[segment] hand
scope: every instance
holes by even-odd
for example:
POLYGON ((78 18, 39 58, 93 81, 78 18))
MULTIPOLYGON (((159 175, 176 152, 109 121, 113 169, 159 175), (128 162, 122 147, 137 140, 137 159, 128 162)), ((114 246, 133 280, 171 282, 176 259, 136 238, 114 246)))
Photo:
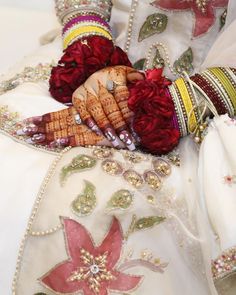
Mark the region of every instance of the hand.
POLYGON ((128 102, 129 92, 127 86, 127 81, 139 80, 143 79, 143 75, 135 70, 124 66, 117 66, 103 69, 94 74, 81 86, 74 92, 72 100, 73 102, 73 107, 64 110, 25 120, 26 126, 22 129, 18 131, 18 134, 25 134, 30 136, 29 142, 52 146, 65 146, 104 145, 112 145, 115 147, 121 147, 126 146, 131 150, 135 150, 134 139, 135 136, 132 130, 132 113, 128 107, 128 102))

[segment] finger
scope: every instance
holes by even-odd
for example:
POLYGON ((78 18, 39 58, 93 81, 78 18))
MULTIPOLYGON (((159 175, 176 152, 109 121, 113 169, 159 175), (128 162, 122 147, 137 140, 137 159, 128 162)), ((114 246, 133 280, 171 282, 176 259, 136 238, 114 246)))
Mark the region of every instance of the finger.
POLYGON ((98 135, 102 135, 102 133, 101 131, 94 120, 93 119, 90 114, 87 110, 85 101, 75 96, 73 98, 73 103, 77 111, 78 112, 83 123, 85 124, 93 131, 98 135))
POLYGON ((105 114, 101 103, 97 97, 91 93, 87 92, 86 106, 88 111, 92 116, 96 122, 98 126, 103 132, 107 139, 111 141, 111 142, 114 147, 118 147, 120 143, 115 131, 109 121, 105 114))
POLYGON ((111 124, 114 128, 119 137, 130 150, 134 150, 135 146, 132 137, 129 132, 128 129, 127 125, 121 113, 114 97, 111 93, 109 93, 107 89, 99 82, 99 85, 98 96, 102 105, 104 111, 107 117, 111 124))
POLYGON ((58 140, 62 138, 64 139, 74 135, 77 134, 79 134, 90 131, 87 126, 83 125, 75 125, 73 126, 67 127, 66 129, 60 130, 59 131, 51 132, 43 134, 36 134, 32 135, 30 139, 27 139, 28 144, 29 143, 46 145, 50 145, 50 143, 58 140))
POLYGON ((77 113, 77 111, 75 107, 72 107, 68 108, 55 112, 48 113, 41 116, 35 116, 24 120, 24 123, 28 124, 32 123, 36 125, 38 125, 42 123, 47 123, 65 118, 69 116, 75 116, 77 113))
POLYGON ((114 86, 114 90, 113 88, 114 93, 114 97, 118 105, 124 119, 128 125, 130 125, 133 114, 129 109, 128 106, 128 101, 129 93, 126 83, 127 85, 127 76, 126 67, 114 67, 110 69, 109 77, 112 82, 113 80, 114 86))
POLYGON ((145 75, 142 73, 132 68, 128 67, 126 67, 126 74, 127 80, 128 82, 132 82, 136 81, 143 80, 145 79, 145 75))

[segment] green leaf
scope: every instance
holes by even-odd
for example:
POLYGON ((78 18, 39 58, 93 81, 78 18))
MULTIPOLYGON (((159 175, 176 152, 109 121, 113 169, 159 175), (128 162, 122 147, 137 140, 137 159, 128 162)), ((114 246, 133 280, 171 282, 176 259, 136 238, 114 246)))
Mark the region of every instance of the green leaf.
POLYGON ((133 68, 137 69, 138 70, 144 70, 144 67, 146 62, 146 58, 143 58, 137 61, 133 64, 133 68))
POLYGON ((189 75, 193 70, 193 52, 190 46, 175 62, 174 65, 175 70, 179 73, 183 73, 181 72, 186 71, 189 75))
POLYGON ((159 34, 163 32, 166 29, 168 21, 168 17, 164 14, 159 13, 155 13, 147 17, 146 21, 145 21, 140 30, 138 40, 140 42, 149 37, 155 34, 159 34))

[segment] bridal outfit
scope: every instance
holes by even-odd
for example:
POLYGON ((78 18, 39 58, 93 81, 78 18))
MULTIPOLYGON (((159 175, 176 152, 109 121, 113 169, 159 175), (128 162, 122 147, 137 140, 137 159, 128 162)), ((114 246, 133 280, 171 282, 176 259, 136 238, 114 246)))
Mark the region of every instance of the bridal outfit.
MULTIPOLYGON (((236 120, 225 115, 216 117, 210 121, 205 138, 200 147, 195 144, 190 136, 182 139, 177 149, 167 156, 157 157, 149 154, 94 147, 78 147, 61 151, 50 151, 32 146, 23 140, 11 135, 13 127, 7 123, 66 108, 49 95, 47 81, 25 82, 0 96, 0 104, 9 108, 1 110, 1 118, 5 118, 0 135, 0 191, 1 201, 0 294, 29 295, 38 294, 114 294, 185 295, 236 294, 236 153, 236 120), (100 279, 96 282, 86 277, 85 271, 100 279), (87 269, 78 268, 82 260, 86 261, 87 269), (77 273, 70 270, 74 262, 78 264, 77 273), (77 247, 83 247, 83 253, 79 256, 77 247), (13 112, 19 113, 19 118, 15 120, 13 112), (154 175, 153 182, 148 178, 154 175)), ((174 79, 173 73, 169 72, 168 64, 183 67, 191 73, 213 66, 223 66, 236 67, 236 43, 234 38, 236 27, 236 5, 233 0, 224 5, 227 1, 206 1, 211 8, 207 25, 203 21, 190 0, 176 9, 169 3, 178 1, 159 1, 159 5, 150 5, 150 1, 114 1, 111 23, 117 44, 126 49, 133 63, 148 57, 150 47, 158 50, 158 62, 164 62, 167 76, 174 79), (163 24, 151 35, 141 28, 145 22, 150 22, 149 16, 160 13, 163 24), (168 56, 163 54, 163 44, 168 56), (225 9, 228 4, 227 15, 225 9)), ((26 66, 37 68, 39 63, 46 64, 59 59, 62 53, 61 37, 57 36, 53 42, 40 47, 36 53, 24 59, 6 78, 22 72, 26 66)), ((151 16, 151 24, 155 26, 155 16, 151 16)))

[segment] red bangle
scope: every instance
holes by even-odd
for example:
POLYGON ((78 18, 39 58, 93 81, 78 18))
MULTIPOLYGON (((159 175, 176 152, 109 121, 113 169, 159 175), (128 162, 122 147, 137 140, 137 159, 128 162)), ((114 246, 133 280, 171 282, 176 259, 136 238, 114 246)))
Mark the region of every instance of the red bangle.
POLYGON ((199 74, 195 74, 191 79, 203 90, 210 99, 216 108, 218 113, 219 114, 221 115, 227 113, 227 109, 218 92, 212 87, 211 83, 199 74))

